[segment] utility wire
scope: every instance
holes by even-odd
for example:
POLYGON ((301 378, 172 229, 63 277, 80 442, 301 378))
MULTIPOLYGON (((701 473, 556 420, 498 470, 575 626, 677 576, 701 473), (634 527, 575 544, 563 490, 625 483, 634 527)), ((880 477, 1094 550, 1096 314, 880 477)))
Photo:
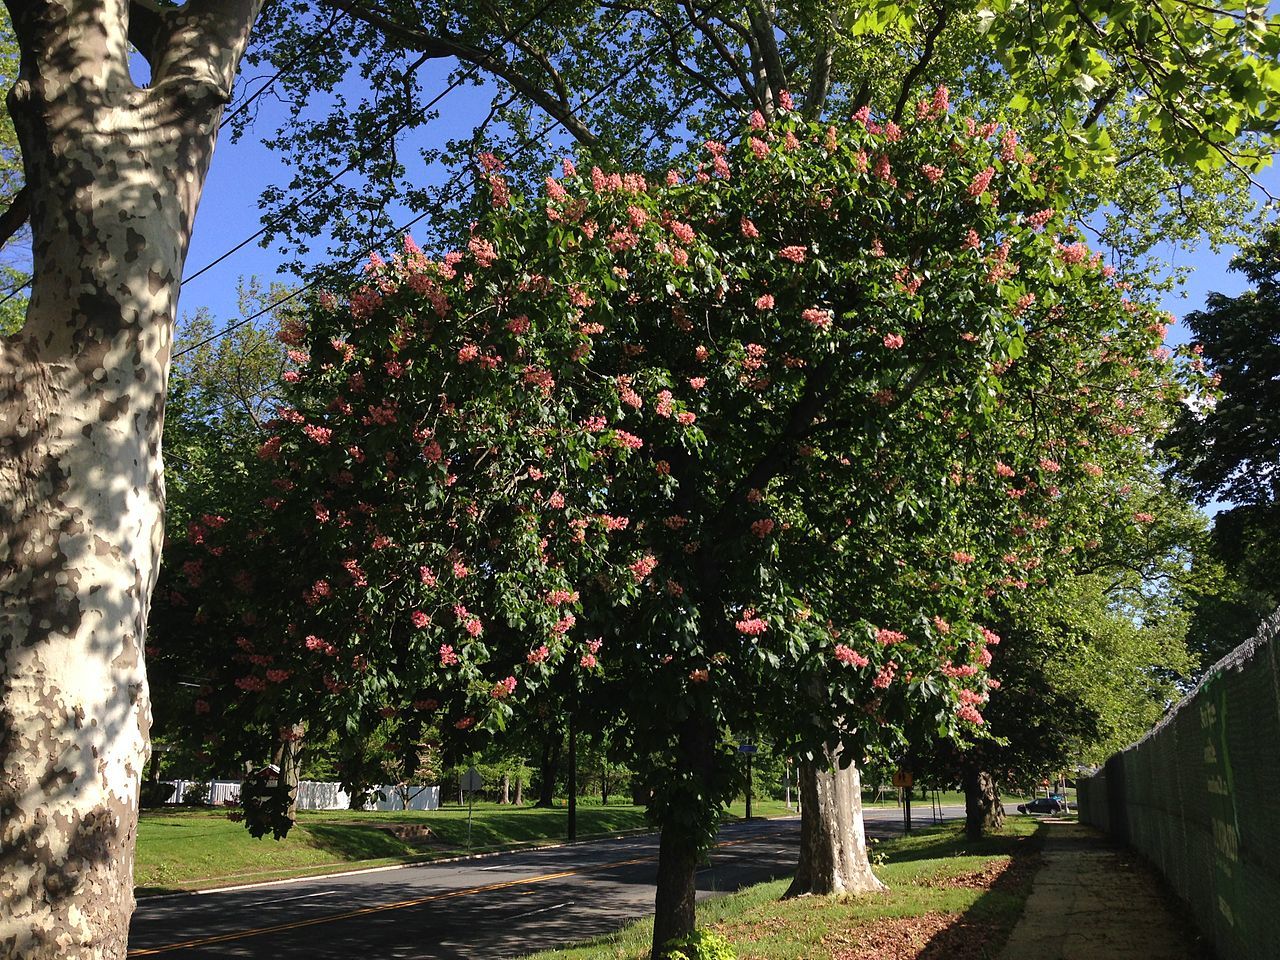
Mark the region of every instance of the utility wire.
MULTIPOLYGON (((369 154, 374 145, 369 145, 345 166, 333 174, 302 197, 291 200, 265 221, 258 230, 233 247, 182 280, 184 284, 193 281, 262 236, 270 229, 284 220, 287 214, 319 195, 343 176, 355 169, 369 154)), ((432 99, 407 116, 398 119, 387 128, 378 145, 392 139, 409 126, 425 119, 431 109, 454 90, 475 77, 481 69, 477 64, 460 74, 432 99)), ((546 0, 532 15, 508 33, 503 42, 509 42, 543 16, 558 0, 546 0)))
POLYGON ((327 26, 306 45, 300 54, 281 67, 251 95, 225 116, 219 125, 219 129, 225 128, 268 90, 277 81, 305 58, 318 49, 322 42, 331 35, 338 22, 348 15, 345 11, 335 11, 327 26))
MULTIPOLYGON (((174 354, 175 359, 240 328, 319 285, 323 278, 317 278, 267 305, 253 314, 229 325, 223 330, 174 354)), ((651 50, 645 50, 632 62, 628 64, 591 96, 578 105, 579 110, 590 105, 615 89, 618 83, 648 60, 651 55, 666 44, 666 40, 651 50)), ((546 134, 557 125, 558 121, 552 120, 535 133, 525 138, 515 149, 520 150, 538 144, 546 134)), ((419 214, 393 231, 386 239, 391 240, 402 235, 433 212, 429 210, 419 214)), ((209 411, 207 415, 215 415, 239 399, 225 401, 209 411)), ((461 178, 463 171, 459 170, 441 190, 447 191, 461 178)), ((343 268, 347 270, 366 255, 362 253, 344 262, 343 268)), ((257 392, 255 396, 260 398, 279 385, 275 383, 257 392)), ((638 148, 642 152, 657 136, 657 132, 638 148)), ((250 355, 262 347, 262 341, 251 348, 250 355)), ((468 187, 474 185, 475 177, 473 173, 468 187)), ((672 118, 679 113, 680 107, 672 111, 672 118)))
MULTIPOLYGON (((321 43, 330 36, 340 20, 347 16, 346 11, 335 11, 326 27, 305 46, 302 52, 280 68, 248 97, 223 118, 219 125, 219 130, 224 128, 262 96, 282 77, 306 57, 318 49, 321 43)), ((22 283, 8 291, 0 301, 0 307, 32 285, 34 277, 28 277, 22 283)), ((260 235, 262 231, 240 244, 230 252, 235 252, 260 235)), ((201 270, 196 276, 225 259, 229 252, 201 270)))
MULTIPOLYGON (((250 323, 278 307, 295 299, 304 293, 320 285, 324 278, 318 277, 265 306, 251 315, 239 320, 174 354, 175 359, 212 342, 250 323)), ((645 50, 630 63, 625 66, 593 95, 580 103, 577 109, 582 110, 615 89, 616 84, 648 60, 656 50, 665 45, 665 42, 652 50, 645 50)), ((383 242, 389 242, 402 235, 435 211, 426 210, 398 227, 385 237, 383 242)), ((553 119, 535 133, 525 138, 515 149, 520 150, 536 144, 560 122, 553 119)), ((473 173, 469 183, 455 191, 464 171, 459 169, 441 189, 441 193, 453 192, 453 196, 474 184, 475 178, 473 173)), ((343 262, 341 269, 349 269, 366 256, 364 252, 343 262)))

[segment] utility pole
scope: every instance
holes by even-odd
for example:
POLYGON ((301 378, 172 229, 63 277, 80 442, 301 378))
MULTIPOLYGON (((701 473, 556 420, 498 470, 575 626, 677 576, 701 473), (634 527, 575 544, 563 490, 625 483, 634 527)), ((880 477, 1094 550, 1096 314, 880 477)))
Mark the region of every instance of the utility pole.
POLYGON ((567 813, 568 817, 567 838, 570 841, 576 840, 576 806, 577 784, 576 747, 576 724, 574 716, 571 712, 569 719, 568 730, 568 802, 567 813))

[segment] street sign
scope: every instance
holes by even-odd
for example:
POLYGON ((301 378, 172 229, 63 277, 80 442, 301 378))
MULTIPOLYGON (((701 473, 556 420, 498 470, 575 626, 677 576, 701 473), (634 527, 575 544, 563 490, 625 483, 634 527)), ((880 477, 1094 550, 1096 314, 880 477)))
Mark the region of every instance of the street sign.
POLYGON ((758 747, 756 744, 748 743, 743 743, 738 745, 738 752, 745 754, 754 754, 758 752, 758 747))
POLYGON ((476 768, 472 765, 462 778, 461 786, 464 791, 473 792, 483 789, 483 780, 480 774, 476 768))
POLYGON ((909 771, 902 769, 898 769, 893 775, 892 781, 894 786, 900 788, 910 788, 913 784, 913 774, 909 771))

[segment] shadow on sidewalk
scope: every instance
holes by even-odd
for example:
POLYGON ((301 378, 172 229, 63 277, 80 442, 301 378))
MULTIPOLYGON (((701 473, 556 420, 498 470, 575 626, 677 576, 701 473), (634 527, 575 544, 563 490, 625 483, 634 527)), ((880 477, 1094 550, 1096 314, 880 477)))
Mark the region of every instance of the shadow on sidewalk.
MULTIPOLYGON (((1042 852, 1047 829, 1042 823, 1030 837, 996 835, 980 841, 968 841, 961 853, 1005 853, 1011 858, 979 898, 962 914, 954 918, 929 939, 916 960, 985 960, 996 957, 1021 917, 1035 876, 1043 864, 1042 852)), ((956 878, 968 886, 979 885, 985 879, 980 872, 974 876, 956 878)))

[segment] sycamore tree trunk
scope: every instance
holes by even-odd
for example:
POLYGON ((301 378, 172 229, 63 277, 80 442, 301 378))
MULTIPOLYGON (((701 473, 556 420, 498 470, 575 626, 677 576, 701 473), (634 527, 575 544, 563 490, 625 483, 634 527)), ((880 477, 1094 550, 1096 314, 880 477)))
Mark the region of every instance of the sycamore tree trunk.
POLYGON ((28 960, 124 957, 133 898, 132 871, 140 776, 147 762, 150 713, 143 657, 148 607, 162 542, 161 430, 174 315, 190 232, 222 111, 261 0, 195 0, 175 10, 149 4, 137 11, 132 32, 127 0, 7 0, 22 57, 9 103, 23 155, 30 210, 34 274, 26 325, 0 343, 0 818, 0 955, 28 960), (129 77, 130 42, 152 63, 153 87, 139 90, 129 77))
POLYGON ((1005 813, 996 788, 994 779, 988 771, 975 764, 966 764, 963 770, 963 785, 965 796, 966 820, 966 834, 969 839, 980 839, 1003 829, 1005 813))
POLYGON ((796 874, 785 896, 791 897, 809 894, 829 895, 845 893, 863 893, 885 889, 874 875, 868 857, 863 824, 860 777, 856 765, 852 763, 842 769, 839 764, 840 748, 828 747, 819 762, 800 762, 798 772, 799 793, 802 811, 800 850, 796 874))

